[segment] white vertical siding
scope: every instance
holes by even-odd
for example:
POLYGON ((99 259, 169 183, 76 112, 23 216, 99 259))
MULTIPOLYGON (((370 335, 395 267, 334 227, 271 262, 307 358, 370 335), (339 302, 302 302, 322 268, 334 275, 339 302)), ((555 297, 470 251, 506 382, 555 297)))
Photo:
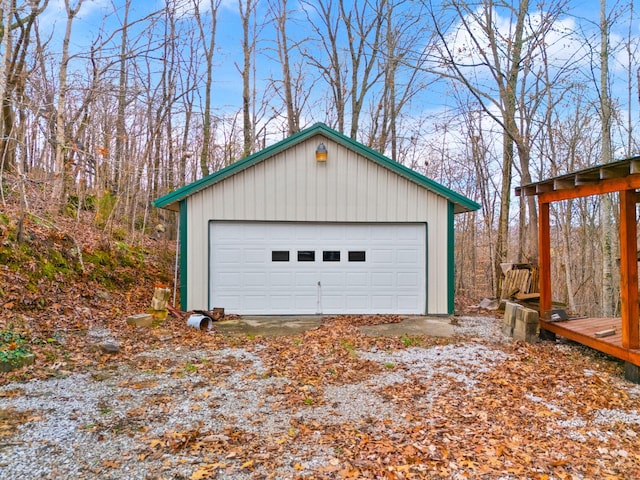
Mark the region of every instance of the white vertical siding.
POLYGON ((247 220, 317 222, 427 222, 428 263, 427 280, 428 313, 446 314, 448 309, 447 280, 447 226, 448 200, 323 137, 319 136, 289 148, 275 157, 263 161, 190 196, 187 201, 188 220, 187 234, 188 288, 188 308, 208 308, 208 236, 210 220, 247 220), (315 162, 315 150, 319 142, 324 142, 328 150, 328 161, 315 162))

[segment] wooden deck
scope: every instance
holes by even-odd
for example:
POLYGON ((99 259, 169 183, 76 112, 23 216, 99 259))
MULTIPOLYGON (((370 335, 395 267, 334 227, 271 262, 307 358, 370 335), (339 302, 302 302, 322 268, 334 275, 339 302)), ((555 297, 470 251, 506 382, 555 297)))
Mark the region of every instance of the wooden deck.
POLYGON ((640 349, 629 349, 622 346, 622 318, 586 318, 555 322, 540 320, 540 328, 549 331, 573 341, 577 342, 635 365, 640 366, 640 349), (600 332, 614 328, 615 332, 614 335, 598 338, 594 334, 600 332))

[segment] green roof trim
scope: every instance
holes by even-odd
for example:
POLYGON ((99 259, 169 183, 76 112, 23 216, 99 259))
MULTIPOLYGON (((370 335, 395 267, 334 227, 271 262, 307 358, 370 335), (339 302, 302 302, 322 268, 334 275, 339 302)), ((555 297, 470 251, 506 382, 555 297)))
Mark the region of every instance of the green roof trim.
POLYGON ((243 170, 252 166, 316 135, 323 135, 349 149, 358 153, 384 167, 417 184, 446 198, 454 204, 456 213, 479 210, 480 205, 466 197, 419 173, 344 135, 322 123, 317 123, 312 126, 266 148, 190 184, 186 185, 155 200, 153 206, 160 208, 177 209, 177 203, 189 196, 243 170))

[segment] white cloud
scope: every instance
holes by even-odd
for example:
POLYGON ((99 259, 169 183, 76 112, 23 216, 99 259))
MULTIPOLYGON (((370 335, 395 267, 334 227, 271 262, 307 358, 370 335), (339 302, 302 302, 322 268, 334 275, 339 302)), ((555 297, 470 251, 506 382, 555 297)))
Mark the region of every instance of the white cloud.
POLYGON ((187 17, 195 15, 195 10, 196 4, 201 15, 209 15, 212 9, 212 2, 214 5, 219 4, 219 8, 234 11, 238 9, 238 0, 170 0, 168 1, 162 1, 162 7, 166 4, 171 4, 175 9, 177 17, 187 17))
MULTIPOLYGON (((113 6, 111 0, 84 0, 80 6, 79 10, 74 19, 74 27, 72 31, 72 36, 80 31, 85 32, 92 29, 99 24, 102 19, 113 12, 113 6)), ((38 25, 42 35, 46 37, 50 34, 55 38, 62 39, 67 19, 67 14, 65 6, 65 0, 51 0, 46 9, 38 18, 38 25)), ((68 0, 70 8, 76 9, 78 5, 78 0, 68 0)))
MULTIPOLYGON (((539 10, 529 14, 525 28, 525 38, 534 38, 535 42, 525 46, 524 53, 536 61, 540 61, 545 53, 550 67, 557 67, 571 63, 586 64, 588 49, 585 41, 577 36, 577 24, 573 18, 565 17, 557 19, 549 26, 550 16, 548 12, 539 10)), ((446 38, 447 45, 454 54, 455 61, 473 68, 475 77, 488 77, 490 73, 487 63, 493 64, 493 55, 491 51, 491 42, 487 33, 485 12, 480 7, 464 17, 464 24, 461 20, 451 29, 446 38)), ((513 34, 515 27, 515 19, 504 15, 499 11, 494 9, 490 14, 493 25, 492 31, 497 41, 497 54, 503 68, 508 64, 503 45, 507 45, 513 34)))

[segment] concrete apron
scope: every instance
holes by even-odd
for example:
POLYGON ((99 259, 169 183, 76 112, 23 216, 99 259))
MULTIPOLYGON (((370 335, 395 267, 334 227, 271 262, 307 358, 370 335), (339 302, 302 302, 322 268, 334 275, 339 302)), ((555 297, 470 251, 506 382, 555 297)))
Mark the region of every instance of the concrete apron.
MULTIPOLYGON (((323 315, 306 315, 300 316, 292 315, 290 316, 242 316, 232 319, 224 320, 214 323, 216 329, 222 334, 235 334, 259 336, 271 336, 296 335, 321 326, 323 315)), ((453 328, 448 317, 407 316, 402 322, 359 327, 362 334, 373 336, 384 336, 397 337, 422 335, 446 337, 453 335, 453 328)))

